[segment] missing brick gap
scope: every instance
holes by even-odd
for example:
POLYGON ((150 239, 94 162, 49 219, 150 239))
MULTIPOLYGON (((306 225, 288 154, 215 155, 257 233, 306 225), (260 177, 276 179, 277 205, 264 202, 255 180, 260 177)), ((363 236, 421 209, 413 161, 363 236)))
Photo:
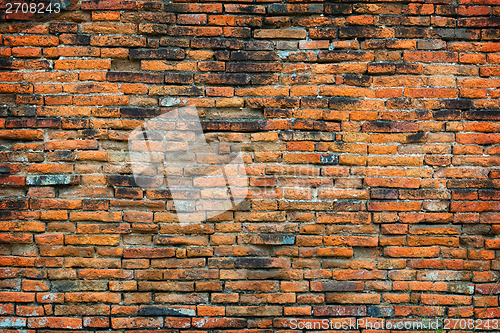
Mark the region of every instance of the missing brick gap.
POLYGON ((112 59, 111 62, 111 71, 118 72, 131 72, 140 71, 141 69, 141 65, 140 60, 122 59, 112 59))

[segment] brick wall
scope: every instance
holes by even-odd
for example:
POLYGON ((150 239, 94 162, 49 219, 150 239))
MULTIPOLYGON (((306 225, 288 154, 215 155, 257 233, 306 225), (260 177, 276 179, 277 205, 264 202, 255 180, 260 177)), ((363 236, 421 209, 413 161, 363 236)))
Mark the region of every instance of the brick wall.
POLYGON ((155 329, 267 332, 293 329, 294 318, 305 324, 324 319, 369 318, 388 323, 400 318, 499 318, 500 220, 500 110, 500 2, 496 0, 369 1, 239 1, 209 2, 75 1, 58 14, 4 14, 7 3, 3 0, 0 29, 0 197, 0 327, 16 330, 72 329, 77 331, 155 329), (241 149, 250 183, 247 199, 236 208, 201 223, 178 224, 172 199, 168 189, 142 188, 135 183, 128 154, 128 134, 146 120, 172 109, 177 104, 196 106, 207 138, 237 145, 241 149))

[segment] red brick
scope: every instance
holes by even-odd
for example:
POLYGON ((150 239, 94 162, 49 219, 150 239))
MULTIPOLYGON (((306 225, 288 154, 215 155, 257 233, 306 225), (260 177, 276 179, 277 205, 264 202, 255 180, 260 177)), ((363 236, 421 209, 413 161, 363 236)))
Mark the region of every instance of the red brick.
MULTIPOLYGON (((0 137, 3 146, 0 152, 0 222, 1 262, 0 325, 9 330, 161 330, 243 330, 252 333, 267 333, 271 327, 289 330, 293 317, 313 325, 320 320, 305 317, 383 317, 393 323, 409 316, 498 318, 497 280, 500 225, 499 116, 500 79, 499 7, 497 0, 462 0, 458 2, 297 3, 148 2, 105 0, 84 2, 69 11, 54 16, 8 15, 0 31, 0 137), (247 197, 240 204, 207 219, 201 205, 193 206, 192 223, 179 224, 171 191, 177 177, 193 168, 161 166, 162 153, 153 156, 161 164, 145 173, 168 172, 168 185, 155 180, 150 187, 137 186, 127 152, 129 132, 144 124, 144 119, 175 110, 160 104, 196 105, 207 140, 225 143, 217 147, 222 157, 241 148, 250 189, 237 189, 247 197)), ((225 198, 227 193, 206 187, 226 184, 211 177, 200 177, 186 197, 225 198)))

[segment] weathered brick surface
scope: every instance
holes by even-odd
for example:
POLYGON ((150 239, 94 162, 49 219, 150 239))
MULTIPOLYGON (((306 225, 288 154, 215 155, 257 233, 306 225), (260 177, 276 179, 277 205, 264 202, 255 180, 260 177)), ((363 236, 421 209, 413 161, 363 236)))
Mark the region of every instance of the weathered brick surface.
MULTIPOLYGON (((87 0, 72 3, 58 14, 5 14, 7 0, 0 3, 0 328, 15 331, 145 331, 159 329, 163 332, 228 330, 258 333, 288 330, 297 317, 305 325, 316 325, 324 318, 371 318, 382 323, 404 318, 434 317, 499 318, 500 214, 500 3, 496 0, 379 1, 183 1, 87 0), (127 154, 127 135, 145 121, 166 112, 171 105, 196 105, 207 137, 240 144, 250 179, 250 189, 245 203, 202 224, 178 225, 170 190, 137 187, 127 154)), ((204 190, 186 194, 210 199, 214 194, 204 190)), ((390 332, 359 329, 355 332, 390 332)))

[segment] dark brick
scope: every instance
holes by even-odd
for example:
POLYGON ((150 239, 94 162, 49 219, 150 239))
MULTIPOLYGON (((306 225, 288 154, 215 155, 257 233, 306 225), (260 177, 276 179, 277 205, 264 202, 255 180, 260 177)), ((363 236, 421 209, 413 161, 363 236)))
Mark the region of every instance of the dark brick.
POLYGON ((204 38, 196 38, 191 41, 191 48, 210 49, 239 49, 243 48, 243 44, 241 41, 230 39, 226 39, 204 38))
POLYGON ((352 12, 352 5, 350 4, 333 4, 329 3, 331 4, 325 4, 324 9, 324 13, 327 14, 340 15, 344 15, 351 14, 352 12))
POLYGON ((406 139, 408 143, 414 143, 425 142, 427 139, 427 134, 424 132, 418 132, 416 133, 407 135, 406 139))
POLYGON ((50 23, 49 26, 49 32, 52 33, 77 33, 78 29, 78 25, 74 23, 50 23))
POLYGON ((174 60, 181 60, 185 58, 185 51, 182 49, 171 49, 161 48, 159 49, 130 49, 129 54, 131 59, 153 59, 174 60))
POLYGON ((60 39, 61 44, 72 45, 90 45, 90 36, 88 35, 74 34, 64 34, 59 37, 60 39))
POLYGON ((21 69, 25 66, 23 66, 23 62, 10 59, 0 59, 0 69, 21 69))
POLYGON ((337 38, 338 33, 338 29, 336 28, 332 28, 322 27, 320 28, 313 28, 309 29, 309 37, 312 39, 332 39, 337 38))
POLYGON ((454 109, 467 110, 472 108, 473 106, 473 101, 470 99, 444 99, 440 101, 441 105, 442 108, 447 109, 454 109))
POLYGON ((118 198, 125 198, 138 199, 142 198, 143 192, 142 190, 134 188, 127 188, 117 187, 119 188, 115 188, 115 197, 118 198))
POLYGON ((172 84, 189 84, 194 82, 193 78, 193 74, 175 73, 168 73, 166 74, 165 75, 165 83, 172 84))
POLYGON ((496 121, 500 120, 500 110, 469 110, 464 112, 464 119, 469 120, 483 120, 496 121))
POLYGON ((371 85, 372 79, 371 77, 367 75, 357 74, 344 74, 343 77, 343 83, 347 85, 356 86, 368 87, 371 85))
POLYGON ((231 131, 252 132, 254 132, 259 131, 262 127, 262 123, 259 121, 233 121, 235 122, 231 122, 231 131))
POLYGON ((159 108, 153 108, 131 107, 122 107, 124 108, 120 108, 120 113, 121 117, 128 118, 152 118, 157 116, 160 115, 165 112, 165 111, 159 108))
POLYGON ((246 74, 203 74, 199 75, 195 75, 195 83, 201 83, 213 85, 244 85, 248 84, 250 80, 250 76, 246 74))
POLYGON ((431 33, 428 28, 412 27, 397 27, 393 30, 395 30, 395 37, 398 38, 430 38, 432 37, 431 33))
POLYGON ((442 110, 440 111, 434 111, 433 114, 433 118, 436 120, 449 120, 447 121, 455 120, 453 121, 461 120, 462 116, 462 111, 460 110, 442 110))
POLYGON ((498 29, 482 29, 481 32, 481 38, 485 40, 500 40, 500 29, 496 28, 498 29))
POLYGON ((291 117, 292 113, 292 110, 288 109, 274 108, 265 108, 264 111, 264 117, 267 118, 287 118, 291 117))
POLYGON ((279 58, 276 51, 233 51, 235 52, 231 52, 230 60, 241 61, 255 60, 258 61, 275 61, 279 60, 279 58))
POLYGON ((239 242, 246 244, 271 245, 291 245, 295 244, 295 235, 267 234, 261 234, 257 235, 239 235, 239 242))
POLYGON ((277 72, 281 71, 283 67, 281 63, 273 63, 251 62, 243 62, 235 63, 231 62, 226 65, 226 72, 240 72, 244 73, 253 72, 277 72))
POLYGON ((129 82, 152 83, 163 83, 165 77, 161 74, 137 73, 139 72, 107 72, 107 80, 113 82, 129 82))
POLYGON ((187 38, 166 37, 164 37, 160 38, 160 46, 179 47, 185 48, 189 47, 191 41, 187 38))
POLYGON ((392 98, 387 100, 386 104, 388 109, 410 109, 414 107, 415 102, 413 99, 407 98, 392 98))
POLYGON ((28 208, 28 200, 18 199, 0 199, 0 210, 24 210, 28 208))
POLYGON ((444 40, 477 40, 480 36, 480 32, 475 30, 469 29, 447 28, 433 28, 433 34, 438 37, 444 40))
POLYGON ((109 208, 109 200, 105 199, 85 199, 83 200, 82 201, 82 206, 83 210, 88 210, 92 211, 99 210, 108 210, 109 208))
POLYGON ((276 84, 278 81, 278 76, 273 74, 265 74, 261 75, 253 75, 251 79, 251 84, 260 85, 265 85, 276 84))
POLYGON ((398 190, 388 189, 371 189, 370 192, 370 197, 374 199, 388 199, 393 200, 398 199, 399 195, 399 191, 398 190))
POLYGON ((136 186, 136 184, 133 176, 117 175, 109 175, 105 178, 107 178, 107 182, 109 185, 118 186, 136 186))
POLYGON ((238 268, 270 268, 274 267, 274 263, 276 259, 272 258, 237 258, 235 261, 235 266, 238 268))

